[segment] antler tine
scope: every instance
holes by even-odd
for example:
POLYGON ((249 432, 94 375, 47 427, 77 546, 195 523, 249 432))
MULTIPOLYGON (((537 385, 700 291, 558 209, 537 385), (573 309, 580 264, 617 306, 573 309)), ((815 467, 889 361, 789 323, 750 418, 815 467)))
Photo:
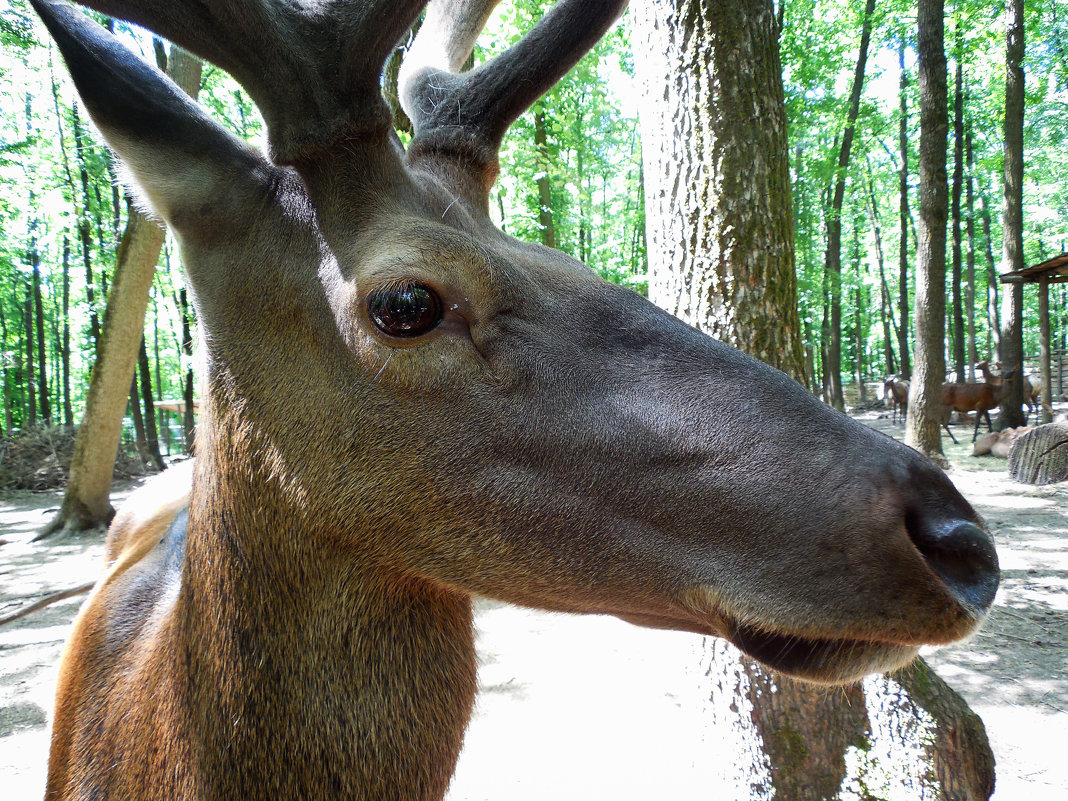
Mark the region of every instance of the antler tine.
POLYGON ((266 119, 272 156, 280 164, 300 163, 344 136, 384 136, 390 129, 390 118, 380 92, 380 70, 390 50, 421 10, 427 0, 375 0, 369 3, 343 0, 93 0, 77 0, 85 6, 146 27, 231 73, 253 98, 266 119))
POLYGON ((520 41, 495 59, 469 72, 456 74, 471 50, 479 32, 498 0, 432 0, 428 6, 427 17, 403 66, 400 80, 402 104, 416 131, 409 153, 411 158, 459 160, 478 172, 483 205, 498 172, 497 153, 507 128, 590 50, 627 6, 627 0, 560 0, 520 41))

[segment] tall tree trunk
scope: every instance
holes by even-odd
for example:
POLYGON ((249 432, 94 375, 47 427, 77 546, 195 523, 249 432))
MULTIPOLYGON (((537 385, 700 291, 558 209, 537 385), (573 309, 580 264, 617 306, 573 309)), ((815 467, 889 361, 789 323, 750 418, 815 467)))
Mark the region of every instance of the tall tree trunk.
MULTIPOLYGON (((632 6, 637 74, 648 91, 641 110, 647 161, 648 224, 654 297, 680 316, 800 379, 805 362, 791 357, 782 344, 800 342, 796 287, 792 277, 792 219, 787 170, 784 112, 772 2, 661 0, 632 6), (763 313, 763 325, 775 327, 779 351, 768 354, 765 338, 744 335, 742 323, 763 313), (753 280, 753 254, 760 254, 761 277, 781 271, 785 286, 773 288, 770 280, 753 280), (743 285, 747 291, 715 296, 716 306, 708 302, 709 291, 724 285, 743 285), (722 235, 726 229, 745 233, 730 240, 722 235), (765 292, 754 307, 749 293, 765 292), (771 175, 766 182, 759 166, 771 167, 771 175), (692 185, 702 180, 704 192, 692 185)), ((906 671, 901 680, 879 679, 866 682, 866 701, 857 688, 832 693, 773 677, 722 641, 708 640, 701 656, 715 709, 734 709, 729 728, 739 731, 743 715, 761 744, 743 749, 751 760, 746 796, 760 788, 764 797, 814 799, 836 794, 848 772, 847 748, 872 739, 867 709, 893 716, 899 737, 916 729, 925 709, 961 702, 932 672, 915 681, 906 671), (766 771, 761 749, 771 763, 766 771)), ((945 734, 965 730, 966 706, 944 717, 925 765, 952 761, 985 763, 945 734)), ((935 771, 923 767, 920 781, 935 771)), ((763 331, 761 323, 752 323, 752 331, 763 331)), ((962 768, 962 782, 972 775, 962 768)))
POLYGON ((33 297, 31 285, 28 283, 25 287, 23 310, 24 335, 23 340, 27 368, 26 373, 26 394, 28 398, 28 409, 27 422, 30 427, 36 426, 38 418, 35 372, 33 314, 33 297))
POLYGON ((138 371, 140 382, 140 392, 144 409, 144 422, 147 450, 149 458, 149 464, 161 472, 165 467, 160 451, 157 424, 153 398, 151 372, 144 338, 142 335, 138 357, 138 371))
POLYGON ((831 395, 830 402, 837 409, 844 410, 841 382, 841 218, 844 200, 846 180, 864 80, 875 5, 875 0, 866 0, 860 44, 850 95, 846 122, 838 155, 831 208, 827 220, 827 248, 825 258, 825 270, 830 274, 830 341, 827 348, 831 395))
POLYGON ((865 368, 865 341, 863 321, 862 281, 860 279, 862 267, 862 260, 860 242, 859 222, 855 219, 853 229, 854 233, 852 255, 854 269, 857 279, 854 289, 854 313, 853 325, 855 358, 854 359, 855 376, 858 392, 858 402, 865 405, 868 401, 864 382, 865 368))
POLYGON ((966 236, 967 240, 966 271, 967 289, 965 297, 965 305, 967 317, 967 357, 969 365, 969 380, 974 381, 974 366, 979 360, 976 336, 975 305, 975 267, 974 184, 974 166, 971 125, 967 124, 965 135, 966 170, 965 185, 966 207, 966 236))
POLYGON ((128 409, 133 425, 134 430, 135 446, 143 466, 148 467, 152 464, 145 431, 143 412, 141 408, 136 376, 131 379, 128 400, 128 409))
POLYGON ((987 305, 988 331, 992 340, 988 345, 988 351, 999 353, 1001 349, 1000 342, 1001 338, 999 288, 999 282, 992 247, 991 218, 987 197, 987 193, 980 188, 980 198, 982 206, 982 223, 986 261, 987 289, 987 305))
MULTIPOLYGON (((1004 127, 1004 181, 1002 274, 1024 268, 1022 214, 1024 154, 1023 148, 1024 96, 1025 89, 1022 63, 1025 51, 1024 0, 1008 0, 1006 8, 1008 16, 1006 54, 1006 93, 1004 127)), ((1005 370, 1023 367, 1022 318, 1022 283, 1011 283, 1004 294, 1000 350, 1000 360, 1005 370)), ((998 425, 999 429, 1024 425, 1022 381, 1013 381, 1007 398, 1002 401, 998 425)))
POLYGON ((80 122, 77 102, 72 103, 72 120, 77 158, 79 165, 83 199, 83 207, 77 210, 79 235, 82 251, 86 285, 86 298, 90 321, 90 332, 95 353, 99 353, 100 327, 95 298, 96 290, 92 264, 91 245, 89 176, 85 153, 84 136, 80 122))
POLYGON ((772 3, 699 2, 661 0, 631 9, 643 32, 634 51, 640 79, 647 89, 641 109, 650 298, 679 317, 804 381, 804 358, 798 316, 786 123, 778 48, 772 3))
POLYGON ((875 248, 880 280, 880 318, 882 327, 886 375, 897 374, 896 362, 891 334, 891 329, 897 334, 897 323, 895 319, 885 272, 885 260, 882 242, 881 226, 874 186, 873 173, 870 162, 866 160, 868 169, 867 182, 867 204, 872 225, 875 248))
MULTIPOLYGON (((964 172, 963 74, 960 19, 958 14, 956 24, 954 114, 954 166, 951 199, 952 229, 952 278, 953 350, 954 368, 960 381, 965 380, 965 348, 964 305, 962 292, 963 276, 961 200, 963 191, 964 172)), ((973 378, 969 369, 969 381, 973 378)))
POLYGON ((193 405, 194 375, 192 365, 193 347, 191 334, 190 317, 192 311, 188 303, 186 290, 184 286, 180 290, 180 304, 182 323, 182 349, 187 367, 183 389, 183 427, 185 442, 185 449, 188 454, 194 454, 195 432, 195 426, 193 405))
POLYGON ((945 332, 945 259, 948 190, 946 168, 947 120, 947 70, 944 49, 944 0, 919 0, 918 23, 920 110, 921 124, 920 147, 920 216, 915 304, 916 345, 906 424, 906 443, 947 467, 941 443, 942 404, 941 392, 945 374, 944 336, 945 332))
POLYGON ((3 435, 9 435, 13 430, 13 418, 11 404, 11 388, 8 361, 8 329, 6 317, 4 313, 4 302, 0 299, 0 367, 2 367, 3 418, 3 435))
POLYGON ((541 233, 541 243, 549 247, 556 247, 556 238, 553 217, 548 136, 543 103, 535 104, 534 117, 535 128, 534 137, 534 143, 538 158, 538 177, 536 181, 539 203, 539 222, 541 233))
POLYGON ((900 160, 899 183, 899 293, 898 298, 900 327, 898 331, 898 349, 901 365, 901 375, 907 379, 911 377, 911 364, 908 339, 910 314, 909 307, 908 276, 908 229, 910 215, 908 197, 908 124, 907 101, 908 78, 905 66, 905 43, 903 35, 899 44, 900 85, 899 90, 899 148, 900 160))
MULTIPOLYGON (((116 258, 116 267, 104 330, 86 401, 86 411, 78 432, 67 490, 59 514, 38 534, 38 539, 60 532, 78 533, 107 525, 114 513, 109 497, 113 468, 121 436, 122 419, 138 357, 149 293, 165 232, 154 222, 132 210, 116 258)), ((202 62, 174 47, 167 73, 193 98, 199 89, 202 62)))
MULTIPOLYGON (((36 328, 38 400, 41 417, 46 425, 51 425, 51 403, 47 375, 46 345, 44 322, 44 312, 41 285, 40 257, 37 245, 36 235, 32 234, 29 251, 29 260, 32 271, 32 288, 36 328)), ((31 228, 36 229, 37 223, 35 219, 31 228)))
POLYGON ((70 242, 68 236, 63 237, 63 273, 62 308, 63 324, 61 354, 62 366, 63 424, 68 427, 74 426, 71 394, 70 369, 71 352, 70 343, 69 303, 70 299, 70 276, 69 272, 70 252, 70 242))

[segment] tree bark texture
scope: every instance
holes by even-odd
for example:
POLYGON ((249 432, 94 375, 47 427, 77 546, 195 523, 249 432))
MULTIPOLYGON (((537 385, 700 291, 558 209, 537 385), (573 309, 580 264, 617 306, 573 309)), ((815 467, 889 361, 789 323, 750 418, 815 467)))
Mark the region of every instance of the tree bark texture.
POLYGON ((786 121, 773 3, 711 2, 657 0, 632 6, 637 75, 645 93, 641 110, 651 300, 700 328, 804 382, 804 358, 798 317, 786 121))
MULTIPOLYGON (((104 325, 101 331, 97 360, 92 372, 84 416, 78 431, 66 493, 59 513, 39 534, 38 539, 59 533, 77 533, 106 526, 114 513, 109 497, 114 464, 121 438, 122 422, 143 335, 144 319, 156 266, 165 236, 159 224, 132 210, 117 254, 116 265, 104 325)), ((173 47, 168 72, 178 85, 194 97, 199 89, 202 63, 194 57, 173 47)))
POLYGON ((906 443, 943 465, 947 465, 941 443, 942 404, 941 394, 945 373, 945 276, 946 226, 948 214, 946 155, 948 125, 947 104, 947 65, 944 49, 944 4, 942 0, 920 0, 918 11, 918 41, 921 132, 919 160, 920 184, 920 222, 918 234, 918 259, 915 284, 915 355, 906 423, 906 443))
POLYGON ((1025 483, 1041 485, 1054 483, 1068 480, 1068 423, 1061 422, 1042 425, 1028 430, 1015 442, 1008 456, 1008 472, 1015 480, 1025 483))
MULTIPOLYGON (((1022 64, 1025 52, 1024 35, 1024 0, 1007 0, 1006 90, 1004 132, 1003 247, 1001 273, 1021 270, 1025 266, 1023 251, 1022 187, 1024 164, 1023 137, 1025 78, 1022 64)), ((1002 328, 999 355, 1004 370, 1023 367, 1022 319, 1022 284, 1010 284, 1003 296, 1002 328)), ((1002 401, 998 425, 999 430, 1024 425, 1022 381, 1013 382, 1009 395, 1002 401)))

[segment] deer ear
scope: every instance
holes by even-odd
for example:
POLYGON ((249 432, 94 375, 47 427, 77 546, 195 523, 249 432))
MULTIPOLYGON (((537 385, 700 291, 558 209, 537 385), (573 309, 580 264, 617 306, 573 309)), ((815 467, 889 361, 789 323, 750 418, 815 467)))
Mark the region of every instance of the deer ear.
POLYGON ((84 14, 64 2, 53 0, 30 0, 59 47, 77 89, 96 126, 125 165, 149 205, 183 235, 208 209, 239 200, 242 192, 262 183, 271 166, 264 157, 214 122, 205 111, 166 76, 127 50, 114 36, 84 14))

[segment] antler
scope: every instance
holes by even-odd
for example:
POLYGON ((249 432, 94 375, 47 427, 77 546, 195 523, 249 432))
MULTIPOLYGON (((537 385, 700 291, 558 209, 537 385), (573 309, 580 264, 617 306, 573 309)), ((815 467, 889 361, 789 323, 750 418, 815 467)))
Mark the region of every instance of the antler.
POLYGON ((594 45, 625 8, 628 0, 560 0, 519 42, 494 59, 469 72, 458 75, 497 0, 431 0, 425 20, 403 66, 400 78, 401 103, 414 124, 415 135, 409 151, 411 159, 458 161, 477 175, 481 197, 471 198, 484 206, 498 171, 497 152, 510 124, 560 79, 594 45))
POLYGON ((380 92, 380 71, 389 52, 423 7, 426 0, 378 0, 361 3, 292 0, 282 3, 252 0, 78 0, 91 8, 144 26, 230 72, 250 94, 266 119, 272 157, 280 164, 296 164, 344 136, 385 136, 391 121, 380 92))

